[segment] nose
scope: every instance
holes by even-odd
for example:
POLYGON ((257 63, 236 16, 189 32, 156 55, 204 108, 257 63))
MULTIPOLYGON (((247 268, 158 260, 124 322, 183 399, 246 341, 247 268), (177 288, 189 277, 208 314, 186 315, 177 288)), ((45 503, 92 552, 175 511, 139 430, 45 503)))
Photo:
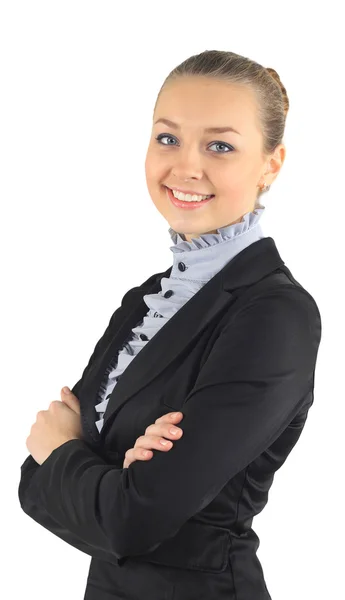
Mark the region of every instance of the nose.
POLYGON ((179 181, 184 182, 191 180, 189 179, 200 180, 203 178, 203 172, 202 168, 198 165, 184 162, 183 164, 177 165, 175 164, 171 171, 174 178, 177 183, 179 181))
POLYGON ((202 160, 198 148, 192 145, 179 148, 178 155, 176 152, 174 157, 170 157, 173 162, 172 172, 176 179, 181 181, 185 181, 191 178, 197 179, 198 180, 202 178, 203 172, 202 160))

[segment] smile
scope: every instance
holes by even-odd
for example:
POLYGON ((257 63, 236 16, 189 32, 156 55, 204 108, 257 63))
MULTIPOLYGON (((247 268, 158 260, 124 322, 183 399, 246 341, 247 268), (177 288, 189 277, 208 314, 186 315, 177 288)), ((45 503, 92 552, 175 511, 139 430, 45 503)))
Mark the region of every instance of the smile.
POLYGON ((189 193, 186 200, 182 199, 185 195, 181 193, 178 194, 179 198, 176 198, 172 190, 166 186, 164 186, 166 190, 169 199, 172 203, 176 207, 184 209, 184 210, 189 209, 200 208, 205 205, 212 201, 215 196, 213 194, 209 197, 197 196, 201 200, 188 200, 189 193))
POLYGON ((191 197, 194 195, 198 197, 197 199, 201 198, 204 199, 205 197, 209 197, 213 195, 214 194, 208 194, 204 193, 204 194, 196 192, 197 191, 187 190, 183 190, 179 188, 174 187, 166 186, 168 188, 177 193, 177 194, 180 193, 184 196, 190 195, 191 197))

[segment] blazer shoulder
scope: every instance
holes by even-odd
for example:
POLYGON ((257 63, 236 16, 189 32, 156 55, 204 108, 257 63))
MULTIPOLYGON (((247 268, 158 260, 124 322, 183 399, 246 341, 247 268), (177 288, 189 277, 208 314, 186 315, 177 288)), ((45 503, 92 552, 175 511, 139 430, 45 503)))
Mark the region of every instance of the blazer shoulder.
POLYGON ((314 307, 319 319, 321 320, 321 316, 319 308, 315 298, 314 297, 292 274, 288 268, 285 264, 280 267, 279 271, 282 273, 281 284, 289 284, 300 290, 300 292, 306 296, 306 300, 308 300, 314 307))
POLYGON ((238 292, 234 310, 230 312, 230 319, 226 326, 234 323, 238 317, 249 316, 255 314, 258 320, 270 314, 273 319, 273 312, 275 317, 284 320, 288 320, 291 324, 291 319, 296 319, 296 322, 307 322, 312 329, 316 328, 320 336, 322 325, 320 312, 316 302, 312 294, 293 277, 288 269, 281 268, 248 287, 238 292))

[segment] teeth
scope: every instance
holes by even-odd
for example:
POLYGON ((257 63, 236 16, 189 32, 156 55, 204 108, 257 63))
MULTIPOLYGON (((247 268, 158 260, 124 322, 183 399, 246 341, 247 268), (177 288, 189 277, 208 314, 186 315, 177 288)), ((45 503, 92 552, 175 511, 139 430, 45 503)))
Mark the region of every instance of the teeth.
POLYGON ((172 190, 174 197, 182 201, 191 202, 195 202, 195 201, 199 202, 207 198, 211 198, 211 195, 200 195, 192 194, 194 195, 188 194, 183 194, 182 192, 178 192, 174 190, 172 190))

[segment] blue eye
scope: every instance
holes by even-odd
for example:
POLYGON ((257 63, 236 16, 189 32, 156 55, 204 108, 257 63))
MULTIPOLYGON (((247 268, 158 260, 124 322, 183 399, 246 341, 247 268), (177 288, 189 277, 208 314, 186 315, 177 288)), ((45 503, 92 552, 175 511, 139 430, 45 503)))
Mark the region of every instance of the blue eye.
MULTIPOLYGON (((224 153, 222 154, 233 152, 234 148, 228 144, 225 143, 220 141, 216 141, 211 144, 211 146, 214 145, 223 146, 229 149, 225 152, 215 152, 218 153, 224 153)), ((177 139, 172 136, 167 134, 160 134, 155 138, 158 143, 162 143, 159 141, 164 138, 177 139)), ((163 145, 172 145, 174 144, 160 144, 163 145)))

